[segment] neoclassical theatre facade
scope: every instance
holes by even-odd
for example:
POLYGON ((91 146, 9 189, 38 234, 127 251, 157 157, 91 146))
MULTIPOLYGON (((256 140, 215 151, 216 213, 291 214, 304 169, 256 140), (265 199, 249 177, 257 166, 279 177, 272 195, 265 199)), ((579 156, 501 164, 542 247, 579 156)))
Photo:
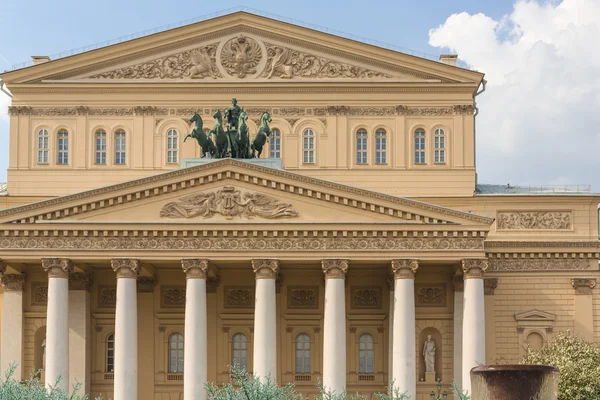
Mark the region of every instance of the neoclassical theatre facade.
POLYGON ((1 369, 17 362, 16 379, 37 371, 47 384, 62 375, 64 384, 82 382, 86 392, 114 399, 204 399, 203 382, 228 383, 228 366, 237 361, 258 376, 270 375, 280 383, 294 382, 300 393, 315 393, 318 379, 329 388, 368 394, 384 390, 390 379, 418 400, 427 399, 439 380, 445 388, 454 380, 470 388, 469 369, 479 363, 518 362, 528 346, 540 347, 560 331, 571 330, 589 340, 600 342, 598 207, 600 196, 589 191, 547 191, 477 183, 475 164, 475 109, 484 74, 457 67, 455 55, 432 61, 243 12, 239 12, 60 59, 34 57, 34 65, 0 74, 12 97, 7 191, 0 197, 1 369), (240 114, 252 141, 266 124, 271 132, 259 158, 205 158, 196 138, 212 130, 219 139, 218 112, 240 114), (189 124, 195 113, 202 123, 189 124))

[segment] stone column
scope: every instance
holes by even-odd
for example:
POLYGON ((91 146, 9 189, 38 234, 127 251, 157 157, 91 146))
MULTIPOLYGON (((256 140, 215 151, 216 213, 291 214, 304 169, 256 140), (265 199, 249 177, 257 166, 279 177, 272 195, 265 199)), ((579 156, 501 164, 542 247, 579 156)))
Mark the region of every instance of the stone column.
POLYGON ((462 268, 464 276, 463 322, 462 365, 462 389, 472 393, 471 387, 470 370, 474 367, 481 364, 485 364, 485 323, 484 300, 484 284, 483 275, 488 266, 488 259, 464 259, 462 262, 462 268))
POLYGON ((276 279, 279 268, 279 264, 278 260, 272 259, 256 259, 252 261, 252 267, 255 273, 256 279, 255 310, 254 321, 253 372, 262 380, 270 376, 273 381, 276 380, 277 375, 276 362, 277 333, 276 324, 276 279))
POLYGON ((205 400, 207 396, 204 386, 207 381, 207 307, 206 284, 209 259, 182 259, 182 268, 186 275, 186 291, 184 349, 184 400, 205 400))
POLYGON ((348 260, 334 259, 322 260, 322 267, 325 277, 325 300, 324 323, 323 354, 323 385, 326 390, 341 394, 344 390, 346 386, 346 323, 345 300, 345 276, 347 272, 349 263, 348 260))
POLYGON ((68 299, 69 295, 68 279, 73 267, 69 259, 59 258, 44 258, 42 261, 42 267, 49 275, 46 334, 46 360, 45 381, 47 387, 54 386, 60 376, 59 388, 68 391, 69 387, 69 324, 68 317, 69 303, 68 299))
POLYGON ((137 276, 139 268, 139 260, 133 259, 111 259, 111 265, 117 276, 117 298, 115 322, 115 348, 114 389, 114 400, 138 400, 138 363, 137 298, 137 276))
POLYGON ((394 302, 393 351, 392 380, 401 393, 406 393, 410 399, 416 398, 416 331, 414 289, 414 275, 418 268, 418 261, 409 259, 397 259, 390 262, 395 281, 394 302))
POLYGON ((394 293, 395 283, 394 274, 389 274, 386 280, 390 291, 389 307, 388 318, 388 347, 387 351, 388 361, 388 365, 387 382, 391 381, 392 377, 393 369, 393 358, 392 354, 393 348, 393 339, 394 303, 395 297, 394 293))
POLYGON ((454 381, 458 384, 462 385, 462 347, 463 311, 464 289, 464 283, 462 269, 461 267, 453 276, 454 292, 453 326, 453 369, 454 381))
POLYGON ((3 374, 9 367, 13 363, 18 364, 13 376, 15 380, 20 381, 22 377, 23 353, 23 286, 26 279, 26 274, 6 274, 6 264, 0 260, 0 284, 4 291, 4 298, 2 314, 0 362, 0 367, 3 374))
POLYGON ((69 389, 78 382, 82 384, 81 393, 89 393, 91 381, 91 324, 90 291, 92 283, 92 277, 90 273, 84 272, 74 272, 69 275, 69 294, 68 298, 69 308, 69 389))

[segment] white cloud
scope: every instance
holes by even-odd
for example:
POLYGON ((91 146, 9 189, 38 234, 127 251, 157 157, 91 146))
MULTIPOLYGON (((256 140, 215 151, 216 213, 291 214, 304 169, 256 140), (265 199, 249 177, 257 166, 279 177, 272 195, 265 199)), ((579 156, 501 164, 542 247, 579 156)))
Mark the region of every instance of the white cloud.
POLYGON ((480 182, 549 184, 558 182, 591 183, 595 191, 600 191, 600 56, 598 50, 600 41, 600 0, 569 0, 546 2, 518 0, 511 14, 495 20, 483 14, 452 14, 440 27, 430 30, 429 41, 432 46, 448 48, 475 69, 485 73, 488 84, 486 92, 476 99, 481 113, 477 116, 478 169, 480 182))

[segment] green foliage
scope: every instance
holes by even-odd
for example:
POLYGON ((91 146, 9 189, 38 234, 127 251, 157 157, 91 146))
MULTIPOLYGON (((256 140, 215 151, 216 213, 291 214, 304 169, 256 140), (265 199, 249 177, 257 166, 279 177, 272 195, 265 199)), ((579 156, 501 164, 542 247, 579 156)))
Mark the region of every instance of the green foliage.
POLYGON ((452 382, 451 387, 452 392, 455 400, 471 400, 471 398, 468 394, 468 392, 463 392, 459 385, 456 384, 456 382, 452 382))
POLYGON ((569 332, 558 334, 552 342, 544 346, 540 350, 529 349, 526 357, 522 360, 521 364, 539 364, 556 366, 560 370, 559 391, 558 400, 585 400, 600 399, 600 350, 593 344, 573 335, 569 332))
MULTIPOLYGON (((12 364, 5 373, 5 380, 0 382, 0 399, 5 400, 21 400, 25 399, 30 400, 89 400, 87 395, 80 396, 76 393, 81 389, 81 384, 77 384, 70 395, 57 387, 60 382, 60 377, 49 391, 42 382, 37 377, 38 374, 32 374, 28 381, 18 382, 12 378, 17 367, 16 364, 12 364)), ((97 400, 101 400, 99 397, 97 400)))

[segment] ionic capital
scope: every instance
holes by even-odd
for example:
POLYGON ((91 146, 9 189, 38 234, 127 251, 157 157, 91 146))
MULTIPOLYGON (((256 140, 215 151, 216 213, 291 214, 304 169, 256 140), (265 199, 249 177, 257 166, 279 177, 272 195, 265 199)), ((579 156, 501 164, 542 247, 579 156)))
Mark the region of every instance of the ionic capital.
POLYGON ((69 274, 69 290, 83 290, 90 291, 91 287, 93 283, 93 278, 91 273, 85 272, 73 272, 69 274))
POLYGON ((118 258, 111 260, 111 265, 112 269, 116 272, 117 279, 122 278, 131 278, 136 279, 138 273, 140 261, 136 259, 118 258))
POLYGON ((279 260, 275 259, 251 259, 253 270, 255 274, 256 279, 276 279, 279 269, 279 260))
POLYGON ((181 262, 183 271, 186 275, 186 279, 207 279, 207 273, 208 269, 209 261, 208 259, 182 259, 181 262))
POLYGON ((464 279, 483 279, 484 273, 488 268, 488 259, 462 259, 462 267, 464 279))
POLYGON ((4 291, 22 291, 25 280, 26 280, 27 274, 23 273, 17 274, 4 274, 4 272, 0 278, 0 285, 4 291))
POLYGON ((571 284, 575 291, 576 295, 587 295, 592 294, 592 291, 595 287, 597 283, 596 278, 571 278, 571 284))
POLYGON ((345 259, 323 259, 322 262, 322 267, 324 274, 325 279, 344 279, 348 269, 349 264, 349 260, 345 259))
POLYGON ((73 270, 73 264, 69 259, 65 258, 42 258, 42 267, 48 274, 49 278, 59 278, 68 279, 70 274, 73 270))
POLYGON ((391 269, 395 279, 414 279, 415 274, 418 269, 418 260, 414 259, 395 259, 391 261, 391 269))

